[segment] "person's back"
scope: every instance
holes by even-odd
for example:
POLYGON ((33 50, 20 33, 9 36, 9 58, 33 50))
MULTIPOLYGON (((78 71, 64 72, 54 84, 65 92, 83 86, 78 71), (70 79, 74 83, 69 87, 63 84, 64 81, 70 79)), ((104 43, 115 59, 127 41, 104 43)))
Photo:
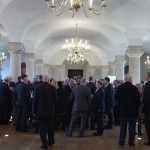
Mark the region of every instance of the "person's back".
POLYGON ((144 144, 150 146, 150 72, 148 72, 148 74, 147 78, 148 82, 145 83, 145 86, 143 96, 143 100, 144 108, 143 109, 145 118, 144 119, 145 126, 147 137, 148 137, 147 142, 144 142, 144 144))
POLYGON ((28 85, 23 82, 22 82, 18 84, 15 90, 15 94, 14 92, 16 98, 17 104, 17 106, 26 106, 30 105, 30 90, 28 85))
POLYGON ((124 117, 137 117, 138 113, 138 108, 140 104, 140 96, 136 87, 130 83, 128 82, 126 82, 124 83, 118 87, 117 92, 117 96, 116 94, 117 98, 119 111, 119 116, 124 117))
POLYGON ((86 88, 87 86, 90 90, 92 95, 94 95, 96 88, 95 84, 93 82, 89 82, 86 84, 86 88))
POLYGON ((40 134, 41 139, 42 143, 41 149, 48 149, 48 146, 50 146, 54 144, 54 126, 55 108, 55 103, 57 99, 56 91, 55 87, 49 84, 49 79, 50 79, 49 75, 44 75, 43 78, 43 83, 40 84, 36 87, 34 95, 33 106, 33 116, 37 116, 39 120, 40 134), (48 139, 47 137, 48 134, 48 139))
POLYGON ((9 95, 10 93, 8 85, 4 82, 3 82, 1 83, 0 84, 0 103, 7 103, 8 101, 9 95))
POLYGON ((75 86, 73 92, 74 98, 73 107, 73 111, 87 111, 89 110, 90 100, 90 90, 86 87, 83 85, 81 85, 77 86, 79 85, 75 86))
MULTIPOLYGON (((86 121, 88 115, 89 107, 91 99, 90 91, 86 86, 85 88, 86 79, 82 78, 81 81, 81 85, 77 85, 74 87, 73 92, 74 101, 73 104, 72 116, 69 127, 67 134, 67 136, 72 136, 73 129, 79 117, 81 117, 80 130, 79 136, 82 137, 84 136, 84 132, 86 121)), ((78 83, 79 84, 79 80, 78 83)))
POLYGON ((132 84, 132 76, 128 74, 126 75, 125 76, 125 83, 119 86, 116 92, 116 93, 115 97, 118 102, 118 106, 120 119, 120 130, 119 145, 123 146, 125 142, 126 135, 128 123, 129 124, 129 128, 128 126, 129 132, 129 138, 128 142, 129 146, 135 146, 134 142, 135 136, 135 132, 136 124, 138 113, 138 108, 140 104, 140 95, 137 88, 133 85, 132 84))
POLYGON ((38 106, 37 111, 37 115, 39 116, 54 117, 55 115, 55 107, 56 95, 56 91, 54 87, 46 82, 39 84, 36 89, 35 92, 35 99, 38 99, 38 103, 36 103, 35 108, 37 104, 38 105, 37 108, 38 106))
POLYGON ((90 76, 89 78, 89 82, 86 84, 86 88, 87 86, 89 88, 92 95, 94 95, 94 94, 96 90, 96 86, 93 82, 93 76, 90 76))

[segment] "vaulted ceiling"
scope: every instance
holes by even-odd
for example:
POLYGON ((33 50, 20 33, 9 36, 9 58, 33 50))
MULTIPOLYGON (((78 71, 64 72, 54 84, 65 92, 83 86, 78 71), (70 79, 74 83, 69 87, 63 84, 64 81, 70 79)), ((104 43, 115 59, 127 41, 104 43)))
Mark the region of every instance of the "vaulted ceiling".
POLYGON ((116 55, 125 55, 126 50, 129 45, 142 45, 145 52, 150 53, 150 0, 108 0, 108 5, 102 15, 98 16, 94 15, 91 15, 90 18, 86 18, 82 10, 80 11, 72 18, 70 12, 66 9, 62 15, 58 17, 53 15, 47 6, 45 0, 0 0, 0 51, 7 50, 8 42, 22 42, 24 45, 26 53, 36 53, 36 58, 43 59, 45 63, 60 65, 66 58, 65 54, 62 51, 62 47, 66 39, 70 39, 75 36, 75 24, 78 23, 78 37, 84 39, 88 40, 88 42, 91 47, 89 55, 86 58, 90 65, 107 65, 109 61, 114 61, 116 55))

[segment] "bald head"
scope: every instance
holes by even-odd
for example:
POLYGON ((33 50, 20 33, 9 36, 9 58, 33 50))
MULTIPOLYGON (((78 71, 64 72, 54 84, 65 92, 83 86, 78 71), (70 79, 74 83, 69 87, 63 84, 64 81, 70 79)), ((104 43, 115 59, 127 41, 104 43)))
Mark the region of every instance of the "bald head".
POLYGON ((130 74, 126 74, 125 77, 125 81, 128 82, 132 83, 132 76, 130 74))
POLYGON ((50 80, 50 76, 48 75, 44 75, 43 78, 43 82, 49 82, 50 80))

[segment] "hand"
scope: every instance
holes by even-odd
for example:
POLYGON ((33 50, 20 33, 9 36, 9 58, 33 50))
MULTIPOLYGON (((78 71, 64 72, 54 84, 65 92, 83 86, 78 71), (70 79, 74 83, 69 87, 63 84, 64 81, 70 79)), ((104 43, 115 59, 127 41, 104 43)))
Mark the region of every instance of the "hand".
POLYGON ((98 112, 101 112, 101 109, 98 109, 98 112))

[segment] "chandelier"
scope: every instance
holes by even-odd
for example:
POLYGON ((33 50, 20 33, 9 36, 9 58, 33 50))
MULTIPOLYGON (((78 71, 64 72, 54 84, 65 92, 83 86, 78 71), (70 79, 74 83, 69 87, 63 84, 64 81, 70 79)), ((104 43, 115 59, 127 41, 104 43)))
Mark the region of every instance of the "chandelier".
POLYGON ((85 59, 85 55, 86 56, 88 52, 90 47, 87 43, 87 39, 85 42, 82 42, 82 40, 77 38, 77 28, 78 24, 76 24, 76 38, 72 39, 70 42, 67 40, 66 39, 66 43, 63 47, 64 52, 67 54, 67 62, 73 64, 83 64, 85 59))
POLYGON ((147 60, 145 62, 145 67, 146 69, 150 69, 150 56, 147 56, 147 60))
POLYGON ((4 52, 0 52, 0 63, 2 63, 5 59, 6 61, 7 57, 4 52))
POLYGON ((58 16, 62 14, 64 11, 66 7, 66 6, 69 2, 70 1, 70 4, 69 9, 71 13, 72 17, 74 17, 75 12, 79 12, 77 11, 82 7, 86 17, 87 17, 89 16, 87 15, 92 13, 96 15, 100 15, 103 11, 106 6, 107 6, 106 2, 107 0, 44 0, 46 1, 48 6, 53 13, 58 16), (93 1, 97 2, 94 7, 93 5, 93 1))

